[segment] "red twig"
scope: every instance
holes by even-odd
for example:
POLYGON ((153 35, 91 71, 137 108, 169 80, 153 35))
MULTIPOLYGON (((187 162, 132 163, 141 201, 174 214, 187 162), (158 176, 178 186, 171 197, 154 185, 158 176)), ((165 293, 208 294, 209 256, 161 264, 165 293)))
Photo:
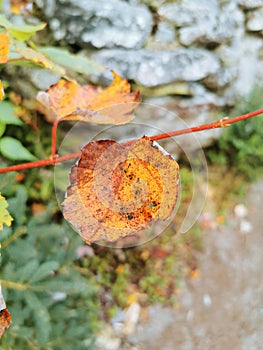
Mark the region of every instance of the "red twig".
POLYGON ((16 171, 33 168, 48 166, 54 165, 71 159, 78 158, 81 156, 81 151, 77 153, 71 154, 66 156, 58 157, 51 159, 46 159, 32 162, 24 163, 7 167, 3 168, 0 168, 0 174, 9 172, 16 171))
POLYGON ((218 121, 206 124, 205 124, 195 127, 185 129, 157 135, 150 137, 151 141, 163 139, 170 137, 177 136, 189 133, 202 131, 205 130, 219 128, 230 126, 230 125, 239 121, 254 117, 260 114, 263 114, 263 109, 260 109, 240 116, 229 119, 230 118, 226 117, 218 121))
MULTIPOLYGON (((206 124, 201 125, 196 127, 189 128, 167 133, 152 136, 149 138, 153 141, 181 135, 211 129, 226 127, 232 124, 258 115, 263 114, 263 109, 255 111, 236 117, 230 119, 224 118, 218 121, 206 124)), ((81 156, 81 152, 76 153, 65 156, 59 157, 55 157, 56 149, 55 138, 56 140, 56 131, 59 121, 57 121, 55 127, 53 124, 52 133, 52 151, 53 157, 50 159, 41 160, 33 162, 25 163, 12 166, 0 169, 0 174, 15 171, 27 169, 32 168, 48 166, 57 164, 71 159, 78 158, 81 156)), ((125 143, 126 145, 134 141, 130 141, 125 143)))
POLYGON ((56 144, 57 132, 57 128, 60 121, 59 119, 57 120, 55 120, 52 127, 52 131, 51 146, 51 158, 54 158, 56 155, 56 144))

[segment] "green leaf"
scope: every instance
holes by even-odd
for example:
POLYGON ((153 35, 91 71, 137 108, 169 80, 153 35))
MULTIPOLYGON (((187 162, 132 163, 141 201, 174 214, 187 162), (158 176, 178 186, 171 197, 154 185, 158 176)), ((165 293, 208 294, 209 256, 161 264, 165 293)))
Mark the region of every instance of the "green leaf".
POLYGON ((34 155, 33 155, 23 146, 21 142, 11 137, 5 136, 7 137, 3 137, 0 141, 0 153, 5 157, 11 160, 22 160, 33 161, 37 159, 34 155))
POLYGON ((52 47, 43 47, 38 50, 47 56, 55 62, 67 68, 79 73, 87 75, 93 74, 105 70, 103 66, 88 58, 81 54, 75 55, 64 49, 52 47))
POLYGON ((4 133, 6 128, 6 124, 1 121, 0 122, 0 138, 4 133))
POLYGON ((12 40, 12 44, 10 50, 9 59, 15 59, 22 58, 23 60, 13 62, 15 64, 24 65, 22 66, 42 67, 47 68, 60 75, 65 75, 66 71, 63 67, 51 60, 44 54, 37 50, 27 46, 26 44, 15 40, 12 40))
POLYGON ((21 120, 14 114, 15 106, 13 103, 6 101, 4 101, 0 103, 0 122, 2 122, 5 124, 21 125, 23 124, 21 120))
POLYGON ((40 265, 40 266, 31 277, 29 280, 30 283, 37 282, 42 280, 48 276, 52 275, 55 270, 58 270, 59 266, 58 262, 54 261, 47 261, 40 265))
POLYGON ((38 25, 17 25, 10 22, 5 16, 1 15, 0 16, 0 26, 6 28, 13 37, 18 40, 23 41, 27 40, 38 31, 44 29, 46 25, 46 23, 42 23, 38 25))
POLYGON ((72 281, 69 279, 73 279, 72 276, 67 276, 69 281, 53 279, 55 280, 48 280, 45 284, 46 287, 49 292, 63 292, 69 294, 76 294, 81 293, 86 290, 88 285, 87 281, 82 281, 78 279, 77 281, 72 281))
POLYGON ((45 344, 49 339, 49 335, 51 331, 51 325, 49 313, 46 307, 43 302, 41 302, 34 292, 26 291, 25 298, 28 305, 31 309, 33 311, 33 315, 36 323, 37 330, 36 335, 38 340, 40 344, 45 344))
POLYGON ((19 281, 22 282, 27 282, 30 278, 35 272, 39 267, 39 264, 37 259, 30 259, 26 264, 20 267, 17 271, 17 276, 19 277, 19 281))
POLYGON ((7 210, 8 204, 3 196, 0 193, 0 230, 4 229, 3 228, 3 224, 10 226, 13 219, 7 210))
POLYGON ((20 226, 24 223, 25 219, 26 204, 28 197, 28 195, 26 187, 22 185, 17 185, 16 192, 16 196, 9 199, 9 205, 10 211, 12 214, 14 218, 16 225, 20 226))

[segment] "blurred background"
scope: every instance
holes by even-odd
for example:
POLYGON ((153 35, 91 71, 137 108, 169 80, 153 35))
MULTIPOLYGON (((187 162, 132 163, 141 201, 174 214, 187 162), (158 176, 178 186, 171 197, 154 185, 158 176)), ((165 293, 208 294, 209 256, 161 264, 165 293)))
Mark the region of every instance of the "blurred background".
MULTIPOLYGON (((180 166, 181 192, 180 209, 169 227, 158 237, 142 246, 126 249, 112 249, 95 245, 87 247, 64 220, 57 202, 55 190, 60 189, 59 181, 54 185, 54 169, 50 167, 0 175, 0 192, 6 197, 14 223, 1 232, 3 294, 14 321, 2 338, 1 349, 95 349, 99 350, 184 349, 219 349, 223 348, 261 350, 263 346, 263 313, 262 248, 263 152, 263 118, 259 116, 224 129, 204 131, 195 135, 201 146, 187 137, 162 141, 161 145, 176 158, 180 166), (201 193, 196 205, 203 212, 186 234, 177 233, 192 200, 197 182, 201 193), (206 178, 198 157, 201 148, 204 152, 208 169, 208 190, 206 194, 206 178), (192 170, 194 157, 200 170, 194 179, 192 170)), ((130 82, 133 91, 141 91, 142 103, 136 112, 136 122, 146 124, 146 129, 164 132, 215 121, 226 116, 237 116, 263 107, 263 0, 257 0, 180 0, 176 1, 154 0, 113 0, 109 1, 43 0, 30 1, 2 0, 0 24, 2 32, 7 28, 6 19, 10 20, 13 38, 8 63, 0 65, 0 75, 6 93, 5 100, 0 103, 0 140, 9 137, 19 142, 18 157, 0 147, 1 168, 24 161, 48 158, 50 154, 51 124, 36 104, 36 93, 59 81, 62 69, 79 83, 106 86, 111 83, 113 70, 130 82), (18 35, 29 31, 23 25, 38 26, 44 21, 48 25, 40 31, 31 28, 33 36, 24 38, 18 35)), ((58 145, 64 140, 74 124, 62 123, 59 130, 58 145)), ((117 138, 133 136, 128 127, 124 136, 125 125, 117 138)), ((102 130, 88 125, 90 134, 102 130)))

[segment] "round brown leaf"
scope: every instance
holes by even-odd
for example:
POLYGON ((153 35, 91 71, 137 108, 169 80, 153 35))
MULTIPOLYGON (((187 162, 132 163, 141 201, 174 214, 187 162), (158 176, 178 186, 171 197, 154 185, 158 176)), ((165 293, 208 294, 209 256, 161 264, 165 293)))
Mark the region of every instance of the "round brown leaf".
POLYGON ((139 235, 145 228, 149 228, 153 221, 166 220, 172 213, 176 205, 178 190, 178 164, 171 156, 165 153, 159 145, 145 136, 139 140, 123 145, 111 140, 106 140, 90 142, 83 148, 81 157, 77 164, 72 167, 70 175, 70 185, 67 190, 66 198, 63 203, 63 215, 77 230, 85 241, 89 244, 95 241, 102 241, 113 242, 121 238, 131 235, 139 235))

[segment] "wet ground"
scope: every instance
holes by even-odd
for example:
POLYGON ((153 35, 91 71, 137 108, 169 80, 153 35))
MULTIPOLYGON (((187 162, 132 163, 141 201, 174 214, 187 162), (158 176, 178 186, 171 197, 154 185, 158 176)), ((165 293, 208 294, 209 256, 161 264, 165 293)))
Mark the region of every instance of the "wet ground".
POLYGON ((226 220, 224 224, 207 229, 204 234, 205 244, 205 251, 200 257, 200 274, 198 278, 184 281, 180 291, 179 302, 180 306, 178 310, 173 310, 159 306, 151 307, 149 311, 149 318, 147 322, 138 324, 134 333, 130 335, 125 345, 118 347, 122 350, 130 349, 137 350, 226 350, 263 350, 263 181, 251 186, 249 194, 242 204, 226 212, 226 220))

